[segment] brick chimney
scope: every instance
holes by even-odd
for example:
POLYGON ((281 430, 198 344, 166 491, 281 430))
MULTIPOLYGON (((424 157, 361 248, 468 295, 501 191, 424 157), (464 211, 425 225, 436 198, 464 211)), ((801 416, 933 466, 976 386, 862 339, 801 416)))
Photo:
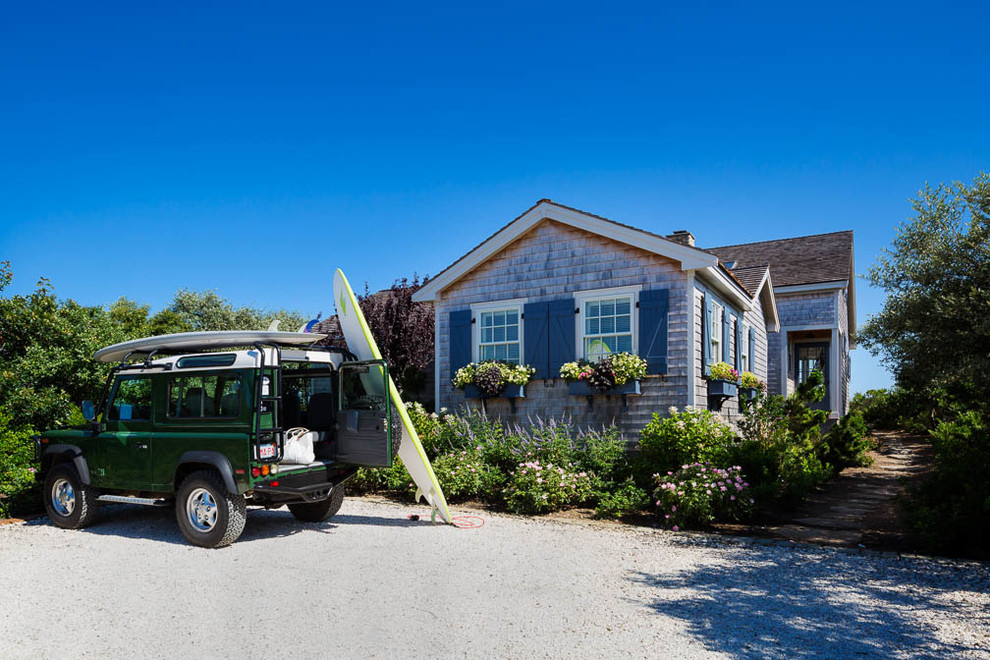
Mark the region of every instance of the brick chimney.
POLYGON ((687 246, 694 247, 695 245, 695 236, 686 230, 676 230, 671 234, 666 236, 667 239, 687 246))

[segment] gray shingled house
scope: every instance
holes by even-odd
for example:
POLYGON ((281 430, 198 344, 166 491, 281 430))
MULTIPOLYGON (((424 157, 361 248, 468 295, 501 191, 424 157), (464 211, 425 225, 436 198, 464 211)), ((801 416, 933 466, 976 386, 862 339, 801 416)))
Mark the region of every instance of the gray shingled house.
POLYGON ((658 235, 544 199, 482 242, 427 283, 412 299, 435 305, 435 397, 438 407, 459 408, 467 401, 465 393, 453 387, 451 377, 464 364, 493 358, 530 365, 537 370, 532 380, 511 398, 488 399, 486 409, 508 421, 567 415, 581 426, 614 422, 631 434, 647 423, 653 413, 686 406, 709 407, 731 422, 739 413, 738 397, 712 398, 707 375, 712 363, 723 360, 741 371, 753 371, 774 393, 789 392, 816 367, 824 371, 830 392, 824 405, 837 415, 845 413, 848 395, 849 328, 855 325, 852 232, 706 249, 697 248, 689 231, 658 235), (649 375, 633 387, 607 395, 578 392, 558 376, 563 363, 599 353, 604 345, 611 351, 630 351, 647 359, 649 375))

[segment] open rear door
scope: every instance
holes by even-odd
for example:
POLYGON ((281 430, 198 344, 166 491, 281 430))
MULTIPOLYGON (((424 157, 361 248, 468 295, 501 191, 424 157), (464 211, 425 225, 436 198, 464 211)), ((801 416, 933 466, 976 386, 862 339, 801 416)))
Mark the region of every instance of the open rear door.
POLYGON ((343 363, 338 372, 337 422, 335 460, 342 463, 372 467, 390 467, 392 463, 392 445, 391 402, 388 393, 389 376, 385 362, 380 360, 343 363))

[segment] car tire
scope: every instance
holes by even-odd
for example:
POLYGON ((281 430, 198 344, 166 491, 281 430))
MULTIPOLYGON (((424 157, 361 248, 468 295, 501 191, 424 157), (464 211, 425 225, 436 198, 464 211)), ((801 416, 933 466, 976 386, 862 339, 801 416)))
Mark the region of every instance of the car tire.
POLYGON ((315 523, 324 522, 330 519, 340 510, 344 497, 344 487, 342 483, 333 488, 330 495, 327 499, 311 503, 301 503, 289 504, 288 507, 293 516, 299 521, 315 523))
POLYGON ((242 533, 246 523, 246 502, 243 495, 227 491, 219 474, 211 470, 196 471, 181 482, 176 497, 176 518, 183 535, 189 543, 205 548, 217 548, 226 546, 234 542, 242 533))
POLYGON ((63 463, 55 466, 50 470, 45 480, 44 491, 44 503, 47 514, 55 526, 67 529, 80 529, 92 523, 98 512, 97 493, 95 489, 87 485, 83 484, 75 467, 69 463, 63 463))

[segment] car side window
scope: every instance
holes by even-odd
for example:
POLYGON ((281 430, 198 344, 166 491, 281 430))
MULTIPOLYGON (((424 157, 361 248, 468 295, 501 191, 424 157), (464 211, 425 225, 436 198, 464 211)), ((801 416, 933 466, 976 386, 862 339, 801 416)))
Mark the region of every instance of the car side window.
POLYGON ((128 378, 119 380, 108 414, 108 419, 118 421, 150 421, 152 405, 152 383, 150 378, 128 378))
POLYGON ((183 376, 172 377, 169 382, 169 402, 167 416, 173 418, 226 418, 237 417, 240 412, 242 389, 241 377, 237 374, 225 375, 183 376))

